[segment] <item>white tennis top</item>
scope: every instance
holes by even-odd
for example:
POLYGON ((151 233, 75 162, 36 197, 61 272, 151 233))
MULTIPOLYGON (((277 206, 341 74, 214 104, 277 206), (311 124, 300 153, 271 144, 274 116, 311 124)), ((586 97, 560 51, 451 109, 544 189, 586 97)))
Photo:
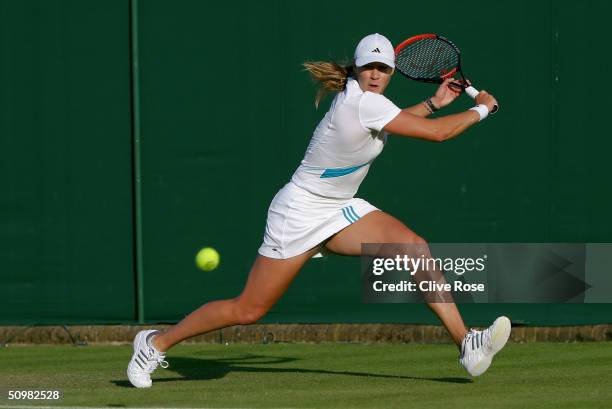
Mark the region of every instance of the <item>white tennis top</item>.
POLYGON ((345 90, 337 94, 329 110, 315 129, 303 160, 291 179, 294 184, 314 194, 326 197, 344 199, 353 197, 367 174, 371 163, 382 151, 388 135, 381 129, 402 111, 385 96, 367 91, 363 92, 355 79, 349 77, 345 90))

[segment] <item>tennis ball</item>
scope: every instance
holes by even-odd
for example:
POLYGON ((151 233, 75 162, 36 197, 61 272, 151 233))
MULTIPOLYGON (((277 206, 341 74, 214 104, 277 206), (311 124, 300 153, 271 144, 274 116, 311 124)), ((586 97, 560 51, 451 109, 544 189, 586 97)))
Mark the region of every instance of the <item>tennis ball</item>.
POLYGON ((220 256, 218 252, 213 248, 209 247, 205 247, 200 250, 197 254, 195 260, 197 266, 201 269, 205 271, 211 271, 215 269, 219 265, 220 261, 220 256))

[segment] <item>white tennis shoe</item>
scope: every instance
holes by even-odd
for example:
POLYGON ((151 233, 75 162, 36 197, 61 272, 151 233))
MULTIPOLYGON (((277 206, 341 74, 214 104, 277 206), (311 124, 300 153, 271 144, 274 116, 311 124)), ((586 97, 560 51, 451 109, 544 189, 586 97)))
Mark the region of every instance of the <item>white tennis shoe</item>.
POLYGON ((461 355, 459 360, 461 364, 471 376, 478 376, 484 373, 489 367, 495 354, 499 352, 505 345, 509 337, 511 330, 511 322, 507 317, 501 316, 487 329, 480 331, 472 329, 466 335, 462 342, 461 355))
POLYGON ((151 334, 159 331, 154 330, 145 330, 137 333, 133 343, 134 352, 127 369, 128 378, 132 385, 138 388, 147 388, 152 386, 151 375, 159 365, 164 368, 168 368, 168 363, 164 360, 165 354, 158 351, 147 343, 147 337, 151 334))

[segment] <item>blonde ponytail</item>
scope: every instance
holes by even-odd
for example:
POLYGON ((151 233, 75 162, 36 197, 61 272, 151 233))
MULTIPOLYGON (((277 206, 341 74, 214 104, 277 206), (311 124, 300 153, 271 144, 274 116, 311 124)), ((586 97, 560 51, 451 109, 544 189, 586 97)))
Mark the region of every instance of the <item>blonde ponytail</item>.
POLYGON ((353 65, 342 65, 332 62, 317 61, 315 62, 305 62, 302 64, 306 71, 308 71, 312 78, 320 83, 320 87, 317 92, 315 99, 315 107, 318 107, 320 102, 328 92, 339 92, 345 89, 348 77, 353 75, 353 65))

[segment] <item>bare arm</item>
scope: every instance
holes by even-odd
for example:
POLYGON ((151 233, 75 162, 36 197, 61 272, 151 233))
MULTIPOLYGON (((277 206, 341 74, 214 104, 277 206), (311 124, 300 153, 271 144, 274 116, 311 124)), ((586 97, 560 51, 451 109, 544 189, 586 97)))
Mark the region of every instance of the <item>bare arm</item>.
POLYGON ((411 107, 405 108, 401 112, 406 112, 410 114, 418 116, 422 118, 424 118, 432 114, 431 113, 425 106, 422 102, 418 104, 411 107))
MULTIPOLYGON (((420 114, 418 105, 410 108, 405 109, 383 128, 387 132, 393 134, 424 139, 432 141, 441 142, 455 137, 480 120, 480 116, 477 112, 470 110, 456 114, 449 115, 433 119, 427 119, 420 114)), ((485 91, 481 91, 476 98, 476 103, 486 105, 490 111, 497 102, 494 97, 485 91)), ((456 96, 447 98, 449 104, 456 96)), ((442 87, 447 85, 446 81, 440 86, 442 87)), ((425 110, 425 105, 421 104, 425 110)), ((437 106, 445 106, 446 104, 437 106)))
POLYGON ((417 138, 440 142, 453 138, 480 120, 479 114, 474 111, 467 111, 433 119, 427 119, 404 110, 383 128, 385 131, 392 134, 417 138))

